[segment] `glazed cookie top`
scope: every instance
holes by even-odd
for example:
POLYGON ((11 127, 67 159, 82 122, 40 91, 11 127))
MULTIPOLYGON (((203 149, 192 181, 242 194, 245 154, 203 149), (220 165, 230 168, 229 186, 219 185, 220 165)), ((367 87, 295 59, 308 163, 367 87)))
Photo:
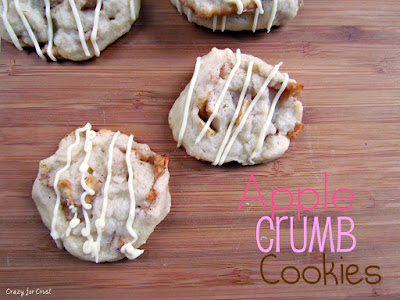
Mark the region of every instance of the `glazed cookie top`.
POLYGON ((282 64, 271 66, 259 59, 250 55, 242 54, 239 49, 235 54, 229 49, 221 50, 214 48, 208 55, 197 59, 194 75, 192 79, 175 103, 169 114, 169 121, 175 139, 178 143, 178 147, 183 146, 190 155, 217 165, 232 161, 236 161, 244 165, 255 164, 270 161, 282 155, 287 149, 291 139, 296 138, 303 126, 301 122, 303 107, 297 97, 303 88, 286 74, 278 71, 282 64))
POLYGON ((74 60, 85 60, 100 55, 100 51, 130 30, 133 22, 137 19, 140 7, 140 0, 39 0, 35 1, 25 0, 0 0, 0 13, 2 17, 0 24, 0 35, 5 39, 13 43, 20 50, 24 47, 34 47, 39 56, 44 60, 46 54, 53 62, 58 58, 74 60))
POLYGON ((64 245, 71 254, 83 259, 98 262, 113 261, 126 257, 132 260, 143 253, 137 248, 144 243, 155 227, 167 214, 170 208, 168 158, 152 152, 148 146, 134 142, 133 137, 107 130, 93 131, 89 123, 84 127, 78 129, 62 140, 56 154, 40 162, 39 173, 33 187, 33 196, 44 223, 51 231, 51 235, 60 247, 64 245))

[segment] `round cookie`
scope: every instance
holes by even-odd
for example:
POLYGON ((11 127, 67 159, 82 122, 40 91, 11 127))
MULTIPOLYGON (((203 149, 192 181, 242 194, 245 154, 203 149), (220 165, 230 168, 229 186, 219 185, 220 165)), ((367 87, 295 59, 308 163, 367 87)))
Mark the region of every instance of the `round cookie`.
POLYGON ((32 194, 44 224, 50 229, 51 235, 61 249, 62 246, 73 255, 84 260, 99 262, 114 261, 127 257, 133 260, 144 252, 138 249, 148 238, 155 228, 169 213, 171 201, 168 185, 169 180, 168 157, 159 155, 151 151, 147 145, 134 142, 133 137, 103 129, 98 132, 93 131, 89 123, 85 127, 77 129, 61 141, 56 153, 50 157, 41 161, 38 175, 34 183, 32 194))
POLYGON ((239 49, 235 54, 229 49, 221 50, 213 48, 211 52, 203 57, 197 59, 195 70, 191 81, 177 99, 169 113, 169 123, 172 130, 174 139, 178 142, 178 147, 183 146, 188 154, 200 160, 211 162, 215 165, 221 165, 228 162, 235 161, 244 165, 251 165, 267 162, 278 158, 288 149, 291 139, 296 138, 303 127, 302 120, 303 107, 301 102, 296 99, 304 87, 284 73, 280 73, 279 69, 282 63, 272 66, 251 55, 241 54, 239 49))
POLYGON ((303 0, 200 0, 170 0, 180 13, 186 15, 189 21, 204 27, 210 28, 214 31, 219 30, 223 32, 226 30, 235 31, 251 30, 254 32, 261 29, 265 29, 269 32, 273 26, 277 26, 284 25, 296 16, 298 11, 303 5, 303 0))
POLYGON ((46 59, 46 54, 51 60, 66 59, 77 61, 87 60, 95 56, 100 56, 100 51, 129 31, 139 14, 140 6, 140 0, 37 0, 33 1, 27 0, 0 0, 0 7, 0 37, 12 43, 21 50, 25 47, 34 47, 37 53, 41 58, 46 59))

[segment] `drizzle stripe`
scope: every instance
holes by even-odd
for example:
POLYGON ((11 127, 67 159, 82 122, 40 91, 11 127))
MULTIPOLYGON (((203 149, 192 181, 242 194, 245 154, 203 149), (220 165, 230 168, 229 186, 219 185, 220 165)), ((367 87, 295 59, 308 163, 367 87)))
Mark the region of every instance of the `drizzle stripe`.
POLYGON ((40 58, 41 57, 43 60, 47 60, 46 59, 41 50, 38 42, 34 33, 33 32, 29 23, 22 11, 20 5, 20 0, 15 0, 15 6, 16 10, 22 21, 33 43, 36 50, 36 52, 40 58))
POLYGON ((53 239, 57 241, 60 237, 60 235, 56 232, 55 228, 57 215, 59 209, 61 197, 60 192, 58 188, 58 182, 61 174, 69 168, 71 164, 72 156, 72 150, 79 144, 80 140, 80 133, 88 129, 90 125, 89 123, 82 128, 75 130, 75 142, 68 147, 67 150, 67 162, 63 168, 58 171, 56 173, 53 185, 56 196, 56 201, 55 206, 53 212, 53 216, 51 226, 51 235, 53 239))
POLYGON ((272 25, 276 15, 278 6, 278 0, 271 0, 273 1, 272 6, 270 17, 267 26, 267 32, 269 33, 271 29, 272 25))
POLYGON ((217 27, 218 16, 213 16, 213 32, 215 32, 217 27))
POLYGON ((132 228, 132 225, 134 221, 135 217, 135 212, 136 204, 134 192, 133 179, 133 173, 131 161, 131 154, 132 148, 133 136, 132 134, 129 138, 127 146, 126 155, 126 163, 129 177, 128 178, 128 188, 130 200, 130 208, 128 220, 127 219, 126 227, 128 231, 132 236, 136 236, 134 239, 138 238, 137 237, 136 234, 132 228))
POLYGON ((97 235, 95 251, 95 255, 96 263, 100 262, 99 261, 100 244, 101 242, 103 230, 105 226, 105 216, 108 203, 108 192, 111 180, 112 175, 112 171, 113 153, 115 143, 120 133, 119 131, 114 134, 114 135, 110 144, 109 149, 109 153, 107 169, 107 176, 105 184, 103 194, 104 192, 104 197, 102 209, 100 218, 99 218, 95 221, 95 225, 97 229, 97 235))
POLYGON ((136 13, 134 4, 134 0, 130 0, 130 6, 131 18, 134 22, 136 19, 136 13))
POLYGON ((77 217, 78 215, 78 211, 76 207, 72 205, 68 207, 73 214, 74 212, 74 216, 70 222, 69 221, 68 227, 64 235, 67 237, 69 236, 72 229, 79 225, 80 221, 81 220, 77 217))
POLYGON ((96 6, 95 9, 94 20, 91 37, 91 41, 94 49, 95 54, 98 58, 100 55, 100 50, 97 43, 97 34, 99 26, 99 17, 102 4, 102 0, 97 0, 96 6))
POLYGON ((263 6, 261 2, 261 0, 254 0, 257 6, 257 8, 255 12, 253 24, 253 28, 252 30, 254 33, 257 29, 257 28, 259 17, 260 14, 264 14, 265 10, 264 12, 263 6))
POLYGON ((128 186, 130 201, 130 209, 128 218, 126 224, 126 228, 129 233, 133 238, 131 242, 127 243, 121 247, 121 253, 125 254, 129 259, 135 259, 145 251, 139 249, 135 249, 132 245, 136 242, 138 237, 136 233, 133 228, 133 223, 135 218, 136 208, 136 204, 134 192, 133 179, 133 173, 131 161, 131 154, 132 148, 133 136, 132 134, 129 138, 126 151, 126 163, 128 171, 128 186))
MULTIPOLYGON (((82 205, 82 210, 84 215, 85 221, 85 228, 81 230, 82 235, 86 234, 90 234, 90 221, 87 215, 86 210, 91 208, 92 206, 86 203, 85 198, 87 194, 94 195, 95 191, 89 188, 86 184, 84 178, 85 172, 89 169, 88 162, 91 154, 92 146, 91 140, 97 135, 91 131, 91 126, 90 124, 86 131, 86 134, 84 146, 84 150, 86 153, 84 160, 80 166, 79 170, 81 174, 81 184, 85 191, 81 196, 80 200, 82 205)), ((80 221, 77 217, 78 213, 77 208, 73 206, 70 206, 69 209, 76 214, 70 222, 67 230, 65 234, 67 236, 69 236, 72 229, 79 225, 80 221)))
POLYGON ((226 27, 227 16, 223 16, 222 19, 221 32, 224 32, 226 27))
POLYGON ((199 135, 196 139, 195 144, 197 144, 203 137, 207 130, 210 126, 211 123, 214 119, 218 113, 218 110, 222 101, 224 98, 232 80, 237 70, 240 66, 241 62, 241 54, 240 49, 237 49, 236 54, 237 61, 235 65, 231 71, 223 89, 215 105, 213 113, 212 113, 207 122, 202 129, 202 130, 199 135))
POLYGON ((19 49, 21 52, 23 49, 18 38, 15 33, 7 18, 8 8, 8 1, 6 0, 2 0, 3 6, 2 18, 6 29, 10 37, 17 49, 19 49))
POLYGON ((253 25, 252 31, 255 32, 257 29, 258 22, 260 13, 260 9, 258 7, 255 11, 253 25))
POLYGON ((84 190, 82 194, 80 199, 82 207, 82 211, 84 216, 85 222, 85 228, 81 229, 82 236, 87 237, 87 240, 94 240, 91 236, 89 238, 90 232, 90 219, 86 210, 90 210, 92 207, 92 205, 86 202, 86 195, 94 195, 95 191, 88 186, 85 181, 85 173, 88 171, 89 167, 88 163, 90 158, 93 145, 92 140, 96 137, 96 133, 89 128, 86 132, 86 139, 85 141, 84 150, 86 153, 84 160, 78 169, 81 173, 81 182, 80 180, 81 185, 84 190))
POLYGON ((190 85, 187 98, 186 99, 185 108, 184 112, 183 119, 179 135, 177 147, 179 148, 181 145, 184 134, 186 129, 189 110, 191 100, 195 85, 199 72, 201 64, 201 59, 202 58, 198 57, 196 63, 194 73, 190 83, 190 85))
POLYGON ((255 4, 256 2, 257 7, 260 11, 260 14, 264 14, 264 11, 263 6, 261 0, 254 0, 255 4))
POLYGON ((239 14, 239 15, 243 13, 244 6, 243 5, 242 1, 240 0, 224 0, 225 3, 231 4, 235 4, 237 8, 237 14, 239 14))
POLYGON ((69 3, 73 13, 73 15, 75 19, 78 30, 79 36, 84 52, 86 56, 90 56, 90 53, 85 40, 84 33, 80 17, 76 6, 74 0, 69 0, 69 3))
POLYGON ((50 1, 48 0, 44 0, 45 4, 45 10, 48 28, 48 37, 47 54, 50 58, 53 61, 57 61, 52 52, 53 46, 53 37, 54 39, 53 24, 51 14, 51 8, 50 1))
POLYGON ((180 14, 182 15, 182 6, 180 2, 180 0, 176 0, 177 9, 180 14))

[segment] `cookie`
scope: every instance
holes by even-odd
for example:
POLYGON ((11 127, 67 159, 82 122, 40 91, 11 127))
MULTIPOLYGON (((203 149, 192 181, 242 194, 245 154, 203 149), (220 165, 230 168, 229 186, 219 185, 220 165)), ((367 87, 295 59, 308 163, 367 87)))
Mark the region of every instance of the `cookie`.
POLYGON ((299 10, 303 5, 303 0, 201 0, 170 0, 180 13, 186 15, 189 21, 202 26, 215 30, 219 30, 223 32, 226 30, 235 31, 251 30, 254 32, 261 29, 266 29, 269 33, 273 26, 277 26, 284 25, 296 16, 299 10))
POLYGON ((295 139, 303 128, 302 118, 303 110, 302 104, 297 98, 304 87, 294 80, 289 78, 288 74, 279 72, 282 63, 272 66, 253 56, 244 54, 237 50, 236 54, 229 49, 221 50, 214 48, 209 54, 197 59, 194 74, 191 80, 174 104, 169 114, 169 122, 174 138, 178 143, 178 147, 184 147, 188 154, 200 160, 211 162, 216 165, 234 161, 244 165, 250 165, 268 162, 281 156, 288 149, 291 139, 295 139))
POLYGON ((171 202, 168 184, 169 180, 168 157, 159 155, 151 151, 147 145, 134 142, 133 137, 103 129, 98 132, 93 131, 89 123, 85 127, 77 129, 61 141, 55 154, 40 162, 39 172, 33 186, 32 195, 44 224, 50 229, 52 237, 60 248, 64 246, 66 250, 75 256, 84 260, 99 262, 114 261, 124 258, 135 259, 144 252, 139 248, 148 238, 155 228, 169 213, 171 202))
POLYGON ((12 43, 21 51, 24 47, 34 47, 38 55, 45 60, 47 55, 51 60, 64 59, 76 61, 88 60, 95 55, 100 57, 100 51, 129 31, 138 16, 140 8, 140 0, 17 0, 0 0, 0 37, 12 43))

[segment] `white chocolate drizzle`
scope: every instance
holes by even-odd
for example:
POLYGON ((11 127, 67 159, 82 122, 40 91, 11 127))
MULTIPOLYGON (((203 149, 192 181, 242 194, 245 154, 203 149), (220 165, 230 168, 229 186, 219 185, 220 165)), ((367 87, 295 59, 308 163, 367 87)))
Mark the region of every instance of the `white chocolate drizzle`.
POLYGON ((184 134, 186 129, 187 123, 190 104, 195 85, 199 72, 201 65, 201 59, 202 58, 198 57, 196 63, 194 73, 190 83, 190 85, 187 98, 186 99, 183 118, 179 135, 177 147, 179 148, 181 145, 184 134))
POLYGON ((135 21, 137 17, 136 18, 136 13, 134 4, 134 0, 130 0, 130 6, 131 18, 134 22, 135 21))
POLYGON ((257 28, 259 17, 260 14, 264 14, 265 11, 264 10, 262 5, 261 0, 254 0, 255 4, 256 2, 257 7, 255 11, 253 25, 252 31, 254 32, 258 29, 257 28))
POLYGON ((235 65, 231 71, 220 95, 216 102, 213 112, 202 129, 200 133, 196 139, 195 144, 196 144, 201 141, 201 140, 206 132, 210 126, 212 122, 218 113, 219 108, 227 92, 231 82, 236 72, 240 66, 241 62, 241 53, 240 49, 237 49, 236 54, 236 60, 237 60, 235 65))
POLYGON ((247 74, 245 79, 240 97, 234 114, 229 125, 217 154, 217 155, 214 162, 213 161, 213 165, 217 165, 220 161, 223 152, 231 134, 232 130, 239 115, 243 102, 249 86, 252 74, 253 67, 254 63, 254 61, 250 61, 249 65, 248 66, 247 74))
POLYGON ((242 0, 224 0, 225 3, 231 4, 235 4, 237 8, 237 14, 239 14, 239 15, 243 13, 244 6, 243 5, 242 0))
POLYGON ((111 142, 109 148, 108 160, 107 169, 107 176, 106 181, 104 187, 104 198, 100 217, 95 221, 95 225, 97 230, 97 238, 94 247, 94 255, 97 264, 99 261, 99 257, 100 247, 104 226, 105 228, 105 216, 108 203, 108 192, 111 180, 112 174, 112 168, 113 158, 114 146, 117 139, 120 133, 119 131, 114 134, 111 142))
POLYGON ((224 32, 226 27, 227 17, 228 16, 223 16, 222 19, 221 32, 224 32))
POLYGON ((278 4, 278 0, 272 0, 272 7, 270 17, 267 24, 267 32, 269 33, 273 24, 273 22, 275 18, 277 12, 278 4))
POLYGON ((264 14, 264 11, 261 0, 254 0, 255 4, 256 2, 257 7, 260 11, 260 14, 264 14))
POLYGON ((258 21, 260 13, 260 9, 258 7, 255 11, 253 25, 252 31, 255 32, 257 29, 258 21))
POLYGON ((215 32, 217 27, 218 17, 219 16, 213 16, 213 32, 215 32))
MULTIPOLYGON (((101 9, 102 4, 102 0, 97 0, 96 7, 95 6, 94 21, 91 36, 91 40, 95 54, 98 58, 100 55, 100 50, 97 43, 97 34, 99 26, 100 9, 101 9)), ((90 55, 85 54, 88 56, 90 55)))
POLYGON ((64 235, 67 237, 69 236, 72 229, 76 227, 80 224, 80 219, 78 217, 78 209, 74 206, 72 205, 68 207, 73 214, 74 212, 74 216, 70 222, 69 221, 68 227, 64 235))
POLYGON ((256 96, 252 101, 248 108, 247 108, 245 113, 240 123, 236 128, 229 141, 226 147, 220 160, 218 165, 222 165, 225 161, 227 156, 229 153, 232 146, 238 135, 243 128, 251 112, 272 80, 282 64, 284 63, 280 62, 279 64, 275 65, 271 72, 260 89, 256 96))
POLYGON ((178 12, 182 15, 182 6, 180 0, 176 0, 176 4, 178 12))
POLYGON ((87 45, 85 40, 83 28, 81 20, 75 3, 74 0, 69 0, 69 3, 72 10, 73 15, 75 19, 76 24, 78 29, 79 36, 84 52, 86 56, 90 56, 90 53, 87 45))
POLYGON ((48 0, 44 0, 45 4, 45 10, 48 28, 48 37, 47 54, 50 58, 53 61, 57 61, 52 52, 53 46, 53 38, 54 36, 52 19, 51 14, 51 8, 50 1, 48 0))
POLYGON ((56 172, 53 185, 56 196, 56 202, 54 207, 52 220, 51 227, 51 236, 56 242, 59 247, 62 245, 59 240, 60 240, 61 236, 57 233, 55 228, 56 224, 57 216, 61 200, 60 192, 58 188, 58 184, 60 176, 65 171, 70 167, 72 158, 72 151, 80 142, 80 133, 85 131, 91 127, 89 123, 82 128, 78 128, 75 132, 75 142, 67 148, 67 161, 64 167, 56 172))
POLYGON ((44 60, 46 60, 45 56, 43 54, 39 44, 33 31, 20 6, 20 0, 14 0, 15 8, 23 23, 25 28, 27 31, 29 35, 31 40, 34 45, 36 52, 40 58, 41 57, 44 60))
POLYGON ((6 30, 12 41, 18 50, 22 51, 23 49, 15 32, 9 22, 7 18, 8 8, 8 1, 6 0, 2 0, 3 8, 2 17, 6 30))
POLYGON ((189 22, 192 22, 192 10, 190 9, 188 9, 187 17, 189 22))
POLYGON ((86 254, 90 254, 93 250, 93 238, 91 234, 91 226, 90 219, 88 214, 88 210, 92 209, 92 205, 86 202, 86 196, 88 195, 93 196, 96 192, 88 186, 85 181, 85 175, 88 171, 90 167, 88 163, 90 158, 93 146, 93 140, 96 136, 96 133, 89 128, 86 131, 86 138, 84 146, 84 150, 86 154, 84 159, 82 163, 79 167, 79 170, 81 174, 81 179, 80 183, 84 191, 81 195, 80 200, 82 207, 82 212, 84 217, 85 223, 85 227, 81 231, 82 236, 87 238, 83 246, 83 252, 86 254))
POLYGON ((255 156, 258 155, 261 150, 262 146, 264 142, 266 133, 269 126, 272 120, 273 115, 276 108, 277 103, 288 84, 289 78, 288 74, 286 72, 284 75, 284 80, 281 86, 272 103, 268 112, 267 119, 259 135, 256 146, 252 154, 249 159, 252 163, 255 156))
POLYGON ((131 259, 135 259, 142 254, 145 250, 135 249, 132 245, 137 241, 138 237, 137 234, 133 228, 133 223, 135 218, 136 210, 136 204, 134 192, 133 179, 133 173, 131 161, 132 144, 133 140, 133 135, 131 135, 128 140, 126 152, 126 162, 128 173, 128 188, 130 199, 130 206, 129 215, 126 224, 126 228, 129 233, 132 237, 132 241, 123 245, 120 250, 127 258, 131 259))

